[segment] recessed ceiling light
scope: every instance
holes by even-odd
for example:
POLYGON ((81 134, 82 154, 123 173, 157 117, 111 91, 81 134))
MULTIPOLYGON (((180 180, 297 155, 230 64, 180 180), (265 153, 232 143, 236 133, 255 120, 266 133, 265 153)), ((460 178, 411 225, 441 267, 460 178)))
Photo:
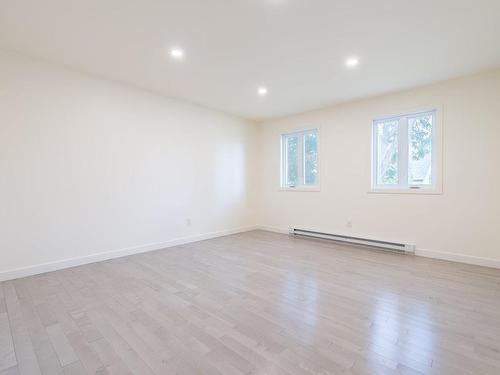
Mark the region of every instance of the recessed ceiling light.
POLYGON ((257 91, 258 95, 263 96, 267 95, 268 91, 268 89, 266 87, 262 86, 260 87, 259 87, 257 91))
POLYGON ((356 57, 350 57, 346 59, 345 63, 346 67, 351 68, 353 68, 359 65, 359 59, 356 57))
POLYGON ((184 51, 178 48, 172 48, 170 51, 170 56, 175 59, 182 59, 184 56, 184 51))

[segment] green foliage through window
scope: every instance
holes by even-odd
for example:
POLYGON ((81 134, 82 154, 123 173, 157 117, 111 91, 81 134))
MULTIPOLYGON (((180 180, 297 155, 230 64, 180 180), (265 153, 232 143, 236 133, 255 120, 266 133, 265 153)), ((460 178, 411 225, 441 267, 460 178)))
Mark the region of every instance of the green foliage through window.
POLYGON ((305 185, 316 185, 317 167, 317 134, 318 133, 315 132, 304 135, 304 156, 305 164, 304 168, 305 180, 305 185))
POLYGON ((423 158, 431 152, 432 142, 432 116, 421 116, 423 117, 413 118, 409 120, 409 128, 411 143, 410 154, 413 160, 419 160, 423 158))
POLYGON ((377 124, 377 132, 378 168, 377 184, 388 185, 392 185, 398 183, 398 123, 397 121, 390 121, 377 124))
POLYGON ((298 176, 298 136, 288 137, 287 140, 287 172, 287 185, 297 185, 299 181, 298 176))
POLYGON ((318 181, 318 133, 317 129, 282 135, 282 149, 283 153, 282 158, 282 182, 284 187, 297 187, 302 186, 313 187, 317 185, 318 181))

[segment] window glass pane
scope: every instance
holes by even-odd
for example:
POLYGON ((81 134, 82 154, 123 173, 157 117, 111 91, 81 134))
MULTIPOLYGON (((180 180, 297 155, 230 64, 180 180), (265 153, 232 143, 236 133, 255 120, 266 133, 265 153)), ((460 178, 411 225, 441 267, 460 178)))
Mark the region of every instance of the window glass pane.
POLYGON ((298 149, 299 139, 297 135, 287 136, 286 139, 286 185, 299 185, 298 172, 298 149))
POLYGON ((307 133, 304 136, 304 181, 305 185, 316 185, 317 178, 318 172, 317 155, 317 133, 316 131, 307 133))
POLYGON ((433 118, 432 114, 428 114, 408 119, 408 131, 409 143, 408 148, 409 152, 408 159, 408 185, 427 185, 432 183, 432 140, 433 118))
POLYGON ((398 131, 399 123, 396 119, 391 121, 382 122, 376 123, 376 133, 377 167, 376 165, 377 173, 377 184, 382 185, 393 185, 398 184, 398 131))

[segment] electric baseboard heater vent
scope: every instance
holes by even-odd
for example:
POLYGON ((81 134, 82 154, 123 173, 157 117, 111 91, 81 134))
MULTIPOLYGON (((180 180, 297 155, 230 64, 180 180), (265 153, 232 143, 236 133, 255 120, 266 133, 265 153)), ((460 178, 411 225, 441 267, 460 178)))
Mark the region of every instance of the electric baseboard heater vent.
POLYGON ((295 228, 290 228, 289 232, 292 235, 333 241, 366 246, 374 247, 404 254, 415 254, 415 245, 369 239, 365 238, 347 236, 343 235, 325 233, 295 228))

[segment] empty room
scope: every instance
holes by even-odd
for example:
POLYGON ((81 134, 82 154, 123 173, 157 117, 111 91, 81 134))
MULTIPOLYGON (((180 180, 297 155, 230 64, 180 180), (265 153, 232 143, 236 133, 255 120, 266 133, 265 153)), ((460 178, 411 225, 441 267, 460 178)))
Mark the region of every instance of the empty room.
POLYGON ((396 375, 500 375, 500 0, 6 0, 0 2, 0 375, 396 375))

